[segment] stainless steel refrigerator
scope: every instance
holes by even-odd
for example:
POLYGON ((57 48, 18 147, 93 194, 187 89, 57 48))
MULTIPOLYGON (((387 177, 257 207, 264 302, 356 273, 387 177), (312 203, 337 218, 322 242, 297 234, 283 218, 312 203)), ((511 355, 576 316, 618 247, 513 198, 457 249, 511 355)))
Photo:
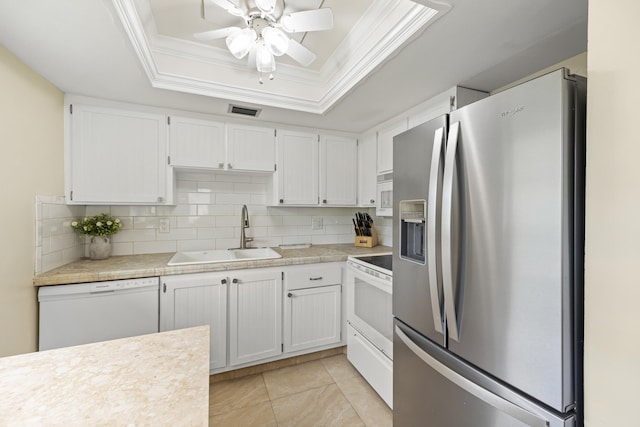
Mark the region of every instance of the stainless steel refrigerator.
POLYGON ((582 426, 584 179, 586 81, 561 69, 484 99, 394 137, 393 253, 394 371, 394 426, 463 427, 582 426))

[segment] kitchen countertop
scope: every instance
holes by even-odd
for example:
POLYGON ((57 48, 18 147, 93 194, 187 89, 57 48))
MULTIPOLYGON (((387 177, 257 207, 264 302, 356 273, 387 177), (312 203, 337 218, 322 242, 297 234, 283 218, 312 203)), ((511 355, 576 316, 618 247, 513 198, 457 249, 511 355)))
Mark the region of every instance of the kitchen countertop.
POLYGON ((113 256, 105 260, 98 260, 82 259, 57 268, 34 277, 33 282, 35 286, 41 286, 139 278, 156 276, 220 271, 317 263, 345 261, 349 255, 366 255, 380 253, 390 253, 392 248, 385 246, 378 246, 371 248, 356 247, 352 244, 330 244, 326 245, 313 245, 309 248, 293 249, 284 249, 277 247, 273 247, 283 258, 258 260, 172 266, 166 265, 175 253, 150 254, 123 256, 113 256))
POLYGON ((207 426, 209 414, 209 326, 191 328, 58 349, 0 358, 0 424, 25 425, 177 425, 207 426))

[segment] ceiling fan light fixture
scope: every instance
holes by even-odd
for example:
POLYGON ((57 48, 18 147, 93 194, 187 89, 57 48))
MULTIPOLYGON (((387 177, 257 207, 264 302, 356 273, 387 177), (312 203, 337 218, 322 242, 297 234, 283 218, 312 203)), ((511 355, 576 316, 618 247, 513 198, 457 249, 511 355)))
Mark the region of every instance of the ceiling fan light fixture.
POLYGON ((262 30, 262 34, 266 48, 275 56, 280 56, 284 55, 287 51, 289 47, 289 38, 280 30, 276 28, 272 27, 267 27, 262 30))
POLYGON ((236 58, 240 59, 247 55, 254 45, 257 36, 254 30, 250 28, 245 28, 240 31, 237 31, 233 33, 226 38, 226 45, 229 50, 236 58))
POLYGON ((270 14, 274 12, 276 4, 276 0, 256 0, 256 4, 257 6, 263 13, 270 14))
POLYGON ((258 72, 263 73, 271 73, 276 70, 276 65, 275 60, 273 55, 265 45, 264 43, 259 42, 256 47, 256 68, 258 72))

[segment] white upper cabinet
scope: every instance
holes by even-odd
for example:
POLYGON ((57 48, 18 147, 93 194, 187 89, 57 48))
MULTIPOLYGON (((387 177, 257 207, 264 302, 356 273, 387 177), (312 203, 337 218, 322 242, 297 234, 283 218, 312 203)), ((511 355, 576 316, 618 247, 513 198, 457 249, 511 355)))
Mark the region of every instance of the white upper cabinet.
POLYGON ((376 206, 376 189, 377 167, 377 137, 376 133, 370 133, 359 139, 358 143, 357 181, 358 188, 357 201, 357 205, 365 207, 376 206))
POLYGON ((170 120, 170 138, 171 166, 185 168, 198 168, 260 172, 273 172, 275 167, 275 132, 273 128, 268 128, 234 124, 227 124, 220 122, 183 117, 176 117, 172 116, 170 120))
POLYGON ((172 166, 181 167, 210 168, 224 169, 226 165, 225 132, 225 127, 224 123, 219 122, 172 116, 170 120, 170 162, 172 166))
POLYGON ((357 139, 322 135, 320 137, 320 150, 319 185, 320 203, 323 205, 345 205, 352 206, 356 205, 357 199, 357 139))
POLYGON ((167 120, 166 115, 98 105, 91 105, 70 101, 68 107, 65 128, 65 190, 68 204, 170 204, 172 198, 170 182, 172 178, 171 171, 167 164, 167 120))
POLYGON ((239 170, 267 172, 273 172, 275 169, 275 129, 269 128, 232 124, 227 124, 227 169, 239 170))
POLYGON ((407 130, 407 119, 403 119, 398 122, 393 124, 378 131, 377 148, 377 174, 383 174, 392 172, 393 168, 393 137, 407 130))
POLYGON ((274 191, 273 200, 274 205, 321 206, 355 206, 357 197, 357 139, 285 130, 278 130, 277 141, 278 162, 273 187, 274 191))
POLYGON ((278 130, 277 140, 278 162, 276 181, 274 187, 278 190, 275 196, 277 205, 318 205, 318 135, 309 133, 284 130, 278 130))

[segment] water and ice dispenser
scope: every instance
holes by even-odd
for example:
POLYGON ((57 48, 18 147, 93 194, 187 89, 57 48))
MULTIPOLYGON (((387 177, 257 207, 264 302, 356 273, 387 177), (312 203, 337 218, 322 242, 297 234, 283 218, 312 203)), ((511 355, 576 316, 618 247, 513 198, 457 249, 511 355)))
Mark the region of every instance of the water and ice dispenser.
POLYGON ((399 202, 399 210, 400 232, 399 240, 400 250, 400 258, 416 262, 421 264, 425 264, 426 254, 426 200, 404 200, 399 202))

